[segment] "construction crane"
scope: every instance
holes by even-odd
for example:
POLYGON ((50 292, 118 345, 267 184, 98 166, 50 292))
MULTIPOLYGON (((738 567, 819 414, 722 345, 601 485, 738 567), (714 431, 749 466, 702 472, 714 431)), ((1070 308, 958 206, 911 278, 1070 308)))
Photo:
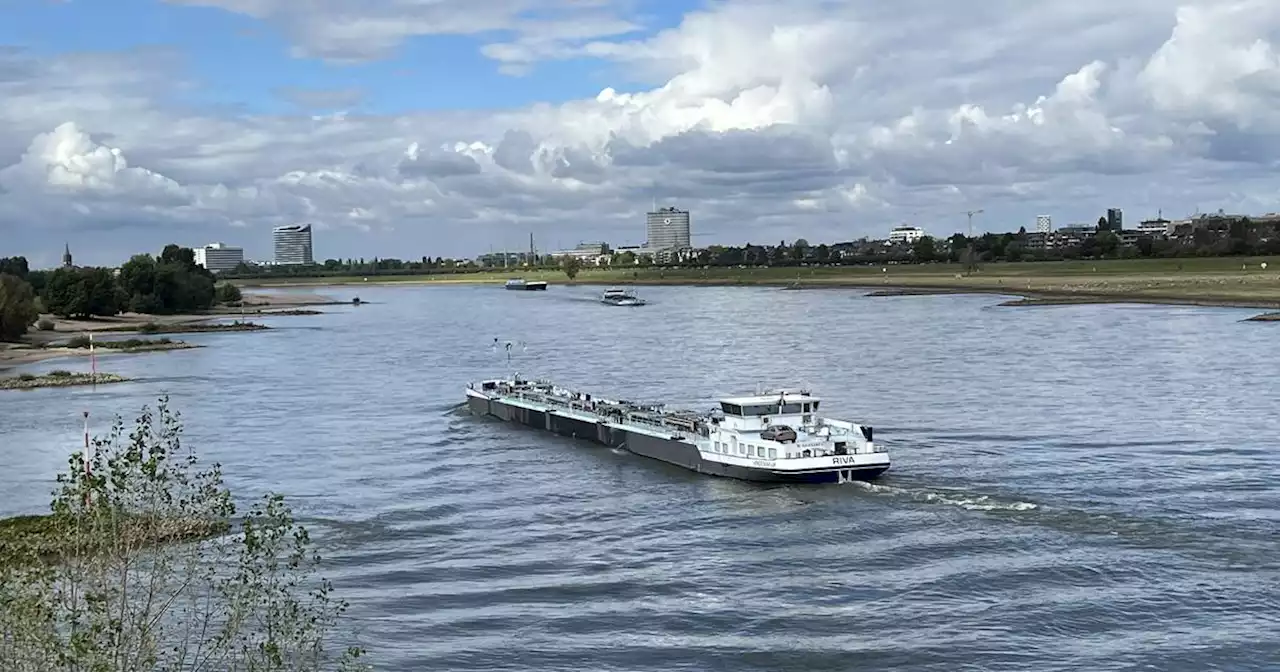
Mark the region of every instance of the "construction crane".
POLYGON ((973 237, 972 221, 973 221, 973 215, 985 213, 983 209, 978 209, 976 210, 966 211, 968 222, 968 237, 971 238, 973 237))
POLYGON ((973 234, 972 223, 974 215, 984 213, 983 209, 966 211, 968 222, 968 237, 967 241, 968 245, 967 252, 967 270, 971 273, 976 270, 977 266, 974 260, 973 239, 973 234))

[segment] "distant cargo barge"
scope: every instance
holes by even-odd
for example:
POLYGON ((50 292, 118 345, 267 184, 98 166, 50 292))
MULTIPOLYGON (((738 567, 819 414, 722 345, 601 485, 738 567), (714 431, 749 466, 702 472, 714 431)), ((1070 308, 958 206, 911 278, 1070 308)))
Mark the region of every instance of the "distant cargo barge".
POLYGON ((529 291, 546 290, 548 286, 547 281, 528 281, 518 278, 507 280, 504 287, 508 290, 524 290, 529 291))

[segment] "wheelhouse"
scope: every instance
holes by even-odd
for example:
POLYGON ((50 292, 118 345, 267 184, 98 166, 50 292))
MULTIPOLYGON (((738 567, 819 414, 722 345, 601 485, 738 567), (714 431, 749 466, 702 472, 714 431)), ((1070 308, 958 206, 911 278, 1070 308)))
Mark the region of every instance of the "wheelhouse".
POLYGON ((774 425, 806 426, 812 423, 822 400, 804 391, 792 392, 784 391, 776 394, 726 398, 720 400, 720 409, 725 417, 721 424, 726 428, 741 431, 760 431, 774 425))

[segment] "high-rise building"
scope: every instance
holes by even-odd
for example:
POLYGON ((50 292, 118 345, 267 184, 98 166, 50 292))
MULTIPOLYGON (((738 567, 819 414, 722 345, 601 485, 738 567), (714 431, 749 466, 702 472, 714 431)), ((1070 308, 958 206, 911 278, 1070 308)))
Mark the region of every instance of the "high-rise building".
POLYGON ((692 247, 691 240, 690 213, 673 207, 663 207, 647 213, 646 219, 647 237, 646 248, 652 250, 671 250, 688 249, 692 247))
POLYGON ((193 249, 195 263, 214 273, 232 270, 245 261, 243 248, 228 246, 220 242, 215 242, 193 249))
POLYGON ((1038 215, 1036 218, 1036 231, 1039 233, 1048 233, 1052 232, 1052 220, 1050 215, 1038 215))
POLYGON ((289 225, 273 228, 274 258, 276 264, 313 264, 312 228, 310 224, 303 225, 289 225))
POLYGON ((1108 230, 1118 233, 1122 231, 1123 221, 1122 214, 1122 210, 1118 208, 1110 208, 1107 210, 1106 221, 1108 230))

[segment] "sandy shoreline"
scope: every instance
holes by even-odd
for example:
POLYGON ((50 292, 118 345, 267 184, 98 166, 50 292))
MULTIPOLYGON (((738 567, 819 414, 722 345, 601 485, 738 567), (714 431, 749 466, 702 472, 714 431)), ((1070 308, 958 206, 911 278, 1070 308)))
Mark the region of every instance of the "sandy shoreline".
MULTIPOLYGON (((244 309, 222 307, 200 314, 152 315, 130 313, 86 321, 60 318, 50 315, 42 315, 41 319, 51 320, 56 328, 52 331, 40 331, 33 328, 21 343, 0 343, 0 373, 17 367, 57 358, 89 357, 88 349, 51 346, 47 345, 90 332, 118 334, 128 334, 148 323, 159 325, 195 324, 220 319, 257 316, 270 316, 276 311, 307 308, 324 305, 349 304, 329 296, 292 292, 279 296, 244 292, 244 309)), ((96 351, 97 357, 183 349, 162 347, 127 351, 120 351, 101 348, 96 351)))
MULTIPOLYGON (((879 297, 977 294, 1020 297, 998 304, 1007 307, 1127 303, 1132 304, 1173 305, 1273 310, 1280 309, 1280 300, 1202 296, 1155 296, 1123 292, 1107 293, 1072 290, 1018 290, 1002 288, 911 287, 890 287, 883 290, 870 292, 866 296, 879 297)), ((825 287, 813 287, 820 290, 825 287)))
MULTIPOLYGON (((1089 276, 1022 276, 991 274, 955 277, 939 274, 916 274, 892 276, 789 278, 782 277, 756 278, 746 275, 740 278, 704 278, 684 276, 627 278, 623 277, 594 278, 588 275, 572 281, 565 278, 549 281, 554 285, 568 287, 632 286, 771 287, 800 291, 846 289, 864 289, 874 296, 917 296, 947 294, 983 294, 1018 297, 1000 304, 1011 307, 1113 303, 1125 303, 1280 310, 1280 274, 1271 271, 1244 275, 1223 272, 1172 274, 1157 273, 1089 276)), ((491 275, 476 277, 442 275, 437 277, 372 278, 359 282, 345 282, 340 278, 321 278, 283 283, 249 281, 244 285, 261 288, 347 288, 353 285, 414 286, 499 285, 505 280, 491 275)))

